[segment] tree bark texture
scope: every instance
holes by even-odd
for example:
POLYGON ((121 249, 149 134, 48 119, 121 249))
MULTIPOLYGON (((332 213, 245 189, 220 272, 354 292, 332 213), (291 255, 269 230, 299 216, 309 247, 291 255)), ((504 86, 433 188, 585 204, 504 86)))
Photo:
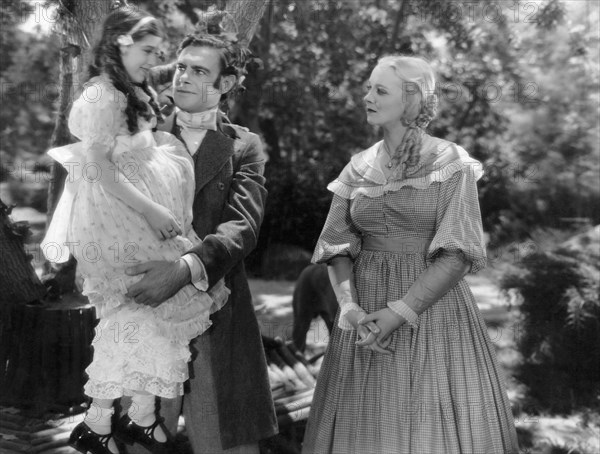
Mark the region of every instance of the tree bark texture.
MULTIPOLYGON (((237 28, 231 28, 227 31, 237 32, 241 44, 245 46, 249 45, 256 31, 267 6, 268 0, 248 0, 244 1, 236 0, 229 0, 226 4, 225 11, 232 15, 237 28)), ((226 21, 225 28, 227 29, 229 25, 226 21)))
MULTIPOLYGON (((61 0, 59 10, 60 20, 57 31, 61 36, 60 83, 61 88, 58 104, 58 111, 50 147, 59 147, 72 143, 73 139, 68 128, 68 115, 72 104, 85 81, 85 69, 89 63, 91 47, 95 39, 96 33, 110 9, 111 0, 61 0)), ((72 257, 66 264, 56 266, 46 262, 44 266, 44 280, 52 279, 60 284, 60 293, 69 293, 75 291, 75 262, 72 257)), ((47 225, 49 225, 63 190, 66 173, 65 169, 56 162, 52 167, 52 172, 48 190, 48 198, 47 225)))

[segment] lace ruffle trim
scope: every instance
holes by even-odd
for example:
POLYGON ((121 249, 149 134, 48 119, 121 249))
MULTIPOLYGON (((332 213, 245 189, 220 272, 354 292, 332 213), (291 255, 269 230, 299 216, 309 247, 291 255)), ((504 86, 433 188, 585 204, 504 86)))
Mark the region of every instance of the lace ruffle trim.
POLYGON ((448 181, 455 173, 471 171, 477 181, 483 174, 483 169, 480 162, 470 157, 465 150, 449 142, 443 141, 437 145, 437 149, 428 156, 433 159, 445 152, 453 157, 447 162, 437 160, 430 164, 420 164, 414 174, 418 175, 425 169, 429 170, 425 175, 405 178, 386 180, 384 175, 377 167, 374 162, 379 143, 359 154, 354 156, 351 161, 338 178, 328 185, 328 190, 346 199, 353 199, 360 195, 371 198, 380 197, 385 193, 398 191, 402 188, 408 186, 418 189, 427 189, 432 183, 448 181))
POLYGON ((85 371, 89 377, 89 383, 95 383, 97 387, 108 393, 117 391, 112 386, 119 383, 122 388, 152 391, 146 387, 144 383, 158 383, 162 386, 174 388, 178 384, 184 383, 189 377, 188 364, 191 358, 191 353, 187 346, 174 347, 149 337, 153 335, 143 328, 136 334, 140 338, 132 338, 123 352, 123 343, 127 341, 117 342, 110 336, 102 337, 93 343, 94 351, 94 359, 85 371), (132 377, 137 377, 138 386, 134 387, 129 384, 132 377))
POLYGON ((366 314, 366 313, 358 304, 351 302, 340 305, 340 316, 338 322, 338 327, 343 330, 354 330, 354 326, 347 320, 346 315, 351 311, 355 311, 366 314))
POLYGON ((125 283, 120 279, 107 280, 98 278, 89 278, 84 281, 83 293, 95 307, 97 317, 105 318, 124 305, 136 305, 138 310, 142 310, 148 313, 148 321, 154 324, 159 335, 177 342, 186 343, 205 332, 212 324, 209 316, 223 307, 227 302, 230 292, 221 279, 209 292, 201 292, 190 286, 186 286, 171 298, 155 308, 148 306, 138 305, 131 299, 125 296, 127 289, 125 283))
POLYGON ((114 399, 122 397, 124 395, 131 395, 137 391, 144 391, 159 397, 168 398, 174 398, 183 395, 183 383, 173 383, 165 382, 155 377, 148 376, 144 374, 135 373, 127 376, 123 383, 107 382, 102 382, 90 379, 84 387, 86 395, 93 398, 104 399, 114 399))

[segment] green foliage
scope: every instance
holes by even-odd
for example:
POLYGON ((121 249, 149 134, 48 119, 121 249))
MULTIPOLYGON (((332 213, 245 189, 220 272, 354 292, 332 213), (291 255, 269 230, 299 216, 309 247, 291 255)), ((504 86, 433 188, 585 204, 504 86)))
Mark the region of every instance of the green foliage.
POLYGON ((429 128, 431 134, 459 143, 484 164, 485 173, 479 187, 484 227, 495 244, 523 238, 537 225, 561 226, 561 217, 588 217, 594 222, 600 221, 596 160, 597 148, 593 143, 596 120, 593 84, 597 82, 596 69, 568 60, 576 54, 582 63, 594 45, 592 29, 573 25, 583 20, 581 8, 567 11, 563 3, 553 0, 539 5, 532 16, 504 4, 494 21, 483 15, 486 4, 496 8, 499 4, 485 1, 477 3, 473 15, 452 15, 452 2, 399 3, 390 1, 305 4, 290 1, 276 3, 268 19, 264 21, 259 39, 266 68, 259 87, 249 87, 259 106, 256 113, 272 160, 267 169, 270 190, 264 230, 258 248, 284 240, 307 249, 313 248, 327 210, 326 184, 338 174, 351 155, 373 143, 380 134, 366 123, 363 106, 363 86, 378 58, 387 53, 417 54, 431 60, 438 74, 440 113, 429 128), (559 47, 553 42, 556 32, 563 37, 559 47), (578 83, 565 86, 574 76, 578 83), (560 175, 558 184, 551 180, 560 175))
MULTIPOLYGON (((453 17, 444 2, 422 2, 401 7, 400 3, 391 1, 363 2, 302 3, 289 1, 275 3, 270 19, 264 21, 260 39, 263 46, 267 40, 267 50, 260 55, 265 62, 264 84, 260 85, 258 116, 271 159, 267 172, 270 193, 259 250, 274 242, 286 241, 311 250, 322 227, 330 199, 326 186, 341 170, 352 155, 376 141, 380 133, 367 124, 363 104, 364 85, 379 57, 390 53, 415 54, 430 59, 438 72, 441 104, 439 117, 432 124, 430 133, 458 142, 489 167, 499 169, 510 163, 509 150, 503 140, 508 123, 495 99, 490 99, 485 90, 491 84, 503 90, 521 77, 505 19, 492 22, 453 17)), ((502 210, 511 210, 509 172, 487 172, 482 187, 482 206, 486 227, 491 228, 502 210)))
MULTIPOLYGON (((269 195, 265 221, 257 252, 260 256, 271 243, 287 242, 311 251, 323 224, 331 196, 325 188, 354 154, 378 140, 379 132, 367 125, 363 107, 364 85, 378 58, 387 53, 417 54, 431 60, 439 79, 440 114, 430 125, 430 133, 458 143, 483 163, 486 171, 479 187, 484 227, 495 244, 524 238, 536 226, 562 227, 560 218, 590 218, 592 223, 600 222, 600 191, 598 187, 598 75, 597 7, 588 2, 562 2, 554 0, 528 4, 485 1, 463 4, 447 1, 396 2, 392 0, 328 2, 297 2, 286 0, 271 3, 253 43, 254 51, 264 61, 264 69, 248 75, 245 95, 231 113, 232 119, 263 135, 271 159, 267 167, 269 195)), ((53 126, 59 54, 56 39, 23 32, 15 18, 24 17, 23 2, 5 1, 1 44, 3 96, 0 114, 3 164, 26 160, 32 168, 45 168, 50 161, 37 158, 46 151, 53 126)), ((165 21, 171 58, 182 35, 193 30, 199 11, 215 4, 221 8, 226 2, 146 0, 137 3, 165 21)), ((0 178, 8 178, 6 167, 0 178)))
POLYGON ((519 105, 507 106, 506 113, 510 119, 507 142, 513 150, 520 173, 511 186, 511 203, 505 217, 511 222, 524 214, 527 221, 519 233, 523 235, 531 226, 544 224, 559 227, 561 218, 589 218, 594 225, 600 222, 600 188, 598 184, 600 165, 598 158, 600 154, 598 98, 598 86, 600 79, 600 65, 597 34, 598 24, 597 7, 587 2, 560 2, 552 0, 540 12, 537 27, 526 27, 521 23, 515 30, 519 33, 518 54, 524 82, 523 99, 519 105))
POLYGON ((59 53, 57 39, 26 32, 18 27, 27 17, 23 2, 6 2, 3 7, 0 53, 2 60, 0 71, 1 103, 0 116, 0 158, 2 166, 0 170, 0 181, 7 181, 11 189, 13 201, 21 206, 31 206, 45 212, 47 178, 36 175, 37 171, 48 170, 50 159, 39 159, 41 155, 47 150, 54 126, 53 107, 58 95, 59 53))
POLYGON ((52 112, 53 104, 58 95, 58 46, 56 40, 24 32, 13 25, 10 35, 3 33, 1 51, 3 63, 0 73, 0 82, 2 89, 2 108, 0 112, 0 141, 4 152, 14 157, 21 153, 29 153, 35 158, 47 149, 54 124, 52 112))
POLYGON ((524 358, 517 377, 528 387, 529 397, 541 409, 564 412, 580 406, 597 406, 600 402, 600 326, 600 289, 599 285, 600 267, 597 238, 595 242, 578 248, 559 248, 550 252, 538 252, 527 257, 520 265, 520 271, 507 274, 500 283, 504 291, 516 289, 522 298, 520 306, 521 322, 519 329, 518 347, 524 358))
POLYGON ((312 253, 299 247, 283 243, 272 243, 264 253, 261 258, 260 274, 261 278, 271 280, 282 280, 295 281, 298 277, 303 269, 310 264, 312 253))
POLYGON ((366 122, 361 102, 362 86, 375 62, 375 58, 382 54, 387 31, 375 17, 354 10, 351 6, 313 11, 310 18, 295 10, 291 3, 287 8, 283 5, 276 9, 272 30, 272 44, 266 60, 268 71, 262 90, 262 104, 259 113, 263 131, 277 131, 266 139, 271 160, 267 170, 269 195, 262 237, 263 245, 284 242, 312 250, 325 220, 331 198, 325 187, 336 176, 352 154, 367 146, 374 136, 366 122))

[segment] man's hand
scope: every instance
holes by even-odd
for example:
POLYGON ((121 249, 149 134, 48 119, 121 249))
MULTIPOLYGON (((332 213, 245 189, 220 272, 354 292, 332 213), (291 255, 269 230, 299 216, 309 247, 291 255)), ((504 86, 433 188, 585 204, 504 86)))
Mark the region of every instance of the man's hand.
POLYGON ((128 292, 126 296, 133 298, 137 303, 156 307, 179 291, 183 287, 190 282, 191 277, 189 268, 183 260, 179 260, 174 262, 162 261, 153 261, 130 267, 126 269, 126 274, 131 276, 135 275, 144 274, 144 277, 138 282, 129 287, 128 292))

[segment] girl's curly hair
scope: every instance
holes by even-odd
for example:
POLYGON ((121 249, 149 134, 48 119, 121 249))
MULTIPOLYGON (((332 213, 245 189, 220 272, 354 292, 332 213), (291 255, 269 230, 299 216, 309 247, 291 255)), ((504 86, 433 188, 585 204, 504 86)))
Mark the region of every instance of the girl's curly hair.
MULTIPOLYGON (((138 116, 148 121, 155 114, 160 122, 163 117, 146 80, 141 84, 134 84, 130 79, 122 62, 119 46, 117 40, 120 35, 128 35, 141 19, 151 15, 137 8, 123 7, 114 10, 106 18, 103 24, 101 38, 94 47, 92 61, 88 68, 88 73, 90 78, 106 73, 116 89, 123 93, 127 100, 127 106, 125 112, 128 128, 131 134, 138 131, 138 116), (139 99, 135 93, 135 85, 140 87, 150 98, 150 104, 154 112, 149 111, 145 102, 139 99)), ((149 35, 164 37, 164 33, 158 21, 154 20, 146 22, 131 35, 135 42, 149 35)))

